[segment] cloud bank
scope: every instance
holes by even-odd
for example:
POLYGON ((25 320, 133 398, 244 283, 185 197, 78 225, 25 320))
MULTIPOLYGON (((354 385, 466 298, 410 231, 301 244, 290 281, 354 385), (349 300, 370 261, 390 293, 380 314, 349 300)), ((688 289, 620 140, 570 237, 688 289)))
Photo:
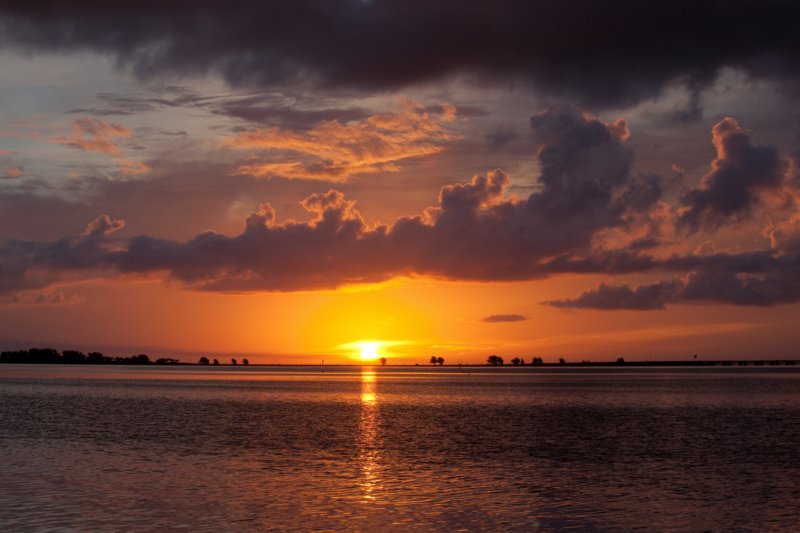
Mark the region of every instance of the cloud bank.
MULTIPOLYGON (((367 224, 354 203, 335 189, 309 195, 301 203, 309 219, 280 221, 268 202, 246 217, 241 233, 231 236, 208 231, 182 242, 143 235, 124 239, 115 234, 125 223, 103 214, 89 224, 81 236, 46 242, 10 240, 0 243, 0 296, 47 288, 69 280, 124 275, 160 275, 195 290, 234 292, 320 290, 350 284, 379 282, 397 277, 426 277, 455 280, 498 281, 526 280, 565 273, 666 273, 673 278, 638 286, 604 284, 577 297, 544 302, 555 307, 652 310, 676 303, 712 302, 740 305, 772 305, 800 301, 800 230, 797 202, 782 209, 790 213, 767 228, 768 248, 736 252, 701 252, 666 255, 660 248, 663 231, 708 231, 735 223, 761 203, 765 190, 798 196, 791 161, 769 146, 756 145, 732 118, 721 121, 711 132, 718 155, 700 186, 684 190, 675 209, 665 203, 665 182, 659 175, 631 173, 633 153, 626 143, 631 134, 624 119, 604 122, 576 108, 559 104, 531 117, 530 125, 537 144, 538 188, 522 199, 509 194, 510 178, 499 169, 441 188, 437 203, 418 215, 402 217, 390 224, 367 224), (617 233, 627 237, 619 246, 608 236, 617 233), (733 190, 738 201, 731 203, 725 193, 733 190)), ((506 321, 510 316, 496 315, 490 322, 506 321)), ((380 120, 398 121, 391 115, 380 120)))
POLYGON ((800 40, 796 28, 800 7, 792 0, 721 2, 717 0, 698 0, 693 2, 616 0, 605 2, 585 0, 544 1, 504 0, 484 2, 405 0, 281 0, 269 2, 242 0, 222 3, 211 0, 163 2, 122 0, 108 3, 85 0, 66 3, 33 0, 0 5, 1 45, 27 51, 93 51, 114 57, 119 65, 129 68, 142 77, 192 75, 217 72, 235 86, 267 86, 301 82, 311 86, 363 90, 390 90, 456 75, 472 75, 484 82, 505 83, 511 79, 526 80, 550 96, 565 97, 591 107, 629 105, 656 95, 666 86, 678 81, 695 94, 715 79, 722 67, 738 68, 751 76, 795 84, 800 70, 800 40))

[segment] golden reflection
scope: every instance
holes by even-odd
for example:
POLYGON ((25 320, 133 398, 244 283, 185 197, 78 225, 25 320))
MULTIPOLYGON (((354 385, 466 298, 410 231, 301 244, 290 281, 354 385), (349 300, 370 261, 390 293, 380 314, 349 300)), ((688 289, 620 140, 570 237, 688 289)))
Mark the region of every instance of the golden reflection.
POLYGON ((378 461, 379 457, 380 441, 378 433, 379 415, 376 375, 374 370, 364 368, 361 374, 361 393, 358 446, 361 477, 359 484, 362 490, 362 501, 367 502, 375 502, 378 498, 378 492, 381 487, 381 481, 378 461))

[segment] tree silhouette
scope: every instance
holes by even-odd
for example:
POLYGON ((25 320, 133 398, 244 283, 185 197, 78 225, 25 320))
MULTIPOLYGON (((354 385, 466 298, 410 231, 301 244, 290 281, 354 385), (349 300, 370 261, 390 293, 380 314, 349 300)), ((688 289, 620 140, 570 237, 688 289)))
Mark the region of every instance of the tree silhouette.
POLYGON ((616 362, 618 364, 624 364, 625 362, 624 358, 623 357, 619 357, 616 362))
POLYGON ((86 362, 92 364, 102 364, 111 362, 113 359, 110 357, 105 356, 99 352, 90 352, 87 356, 86 362))
POLYGON ((243 358, 242 363, 245 366, 249 366, 249 360, 247 358, 243 358))
POLYGON ((203 356, 199 358, 199 364, 203 365, 207 365, 209 364, 209 360, 207 357, 203 356))
POLYGON ((431 356, 430 360, 430 364, 432 365, 436 365, 438 362, 438 360, 436 356, 431 356))
POLYGON ((442 366, 443 365, 445 360, 444 359, 444 358, 440 356, 436 358, 436 363, 440 366, 442 366))
POLYGON ((237 366, 237 360, 236 358, 232 358, 231 360, 231 364, 235 366, 236 364, 237 366))
POLYGON ((543 359, 539 357, 534 357, 532 360, 532 365, 542 365, 543 363, 543 359))
POLYGON ((514 357, 511 361, 512 365, 517 366, 521 364, 522 360, 518 357, 514 357))
POLYGON ((71 364, 82 363, 86 362, 86 356, 82 352, 73 350, 66 350, 62 352, 62 362, 65 364, 71 364))
POLYGON ((384 357, 381 357, 380 360, 381 365, 384 366, 386 365, 387 361, 388 360, 384 357))
POLYGON ((559 358, 559 365, 560 363, 562 365, 566 363, 565 359, 563 358, 559 358))
POLYGON ((495 355, 490 355, 487 359, 487 363, 492 366, 501 366, 505 363, 502 357, 495 355))
POLYGON ((214 358, 216 359, 213 359, 213 365, 219 365, 219 363, 218 359, 214 358))

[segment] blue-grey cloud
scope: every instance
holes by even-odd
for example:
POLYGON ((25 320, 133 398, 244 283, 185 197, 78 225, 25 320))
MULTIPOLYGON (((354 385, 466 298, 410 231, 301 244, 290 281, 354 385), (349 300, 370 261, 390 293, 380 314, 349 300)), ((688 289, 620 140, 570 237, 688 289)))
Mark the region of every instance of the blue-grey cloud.
POLYGON ((727 223, 739 221, 747 217, 760 199, 760 194, 765 191, 779 189, 783 184, 787 164, 774 146, 753 144, 749 134, 740 127, 735 119, 727 117, 713 127, 712 136, 717 152, 717 157, 712 163, 711 171, 704 176, 701 186, 684 192, 680 200, 683 208, 679 215, 679 224, 694 233, 702 228, 713 230, 727 223))

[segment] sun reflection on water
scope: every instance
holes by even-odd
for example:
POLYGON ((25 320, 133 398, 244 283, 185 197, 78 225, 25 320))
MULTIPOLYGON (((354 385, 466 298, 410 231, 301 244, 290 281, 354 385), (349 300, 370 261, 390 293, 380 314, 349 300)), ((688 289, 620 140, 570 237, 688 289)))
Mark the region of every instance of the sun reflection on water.
POLYGON ((362 502, 375 502, 378 498, 378 492, 381 487, 381 479, 379 473, 379 457, 380 441, 378 433, 379 413, 377 391, 376 372, 371 369, 362 369, 361 378, 361 393, 358 446, 361 477, 359 484, 362 490, 362 502))

